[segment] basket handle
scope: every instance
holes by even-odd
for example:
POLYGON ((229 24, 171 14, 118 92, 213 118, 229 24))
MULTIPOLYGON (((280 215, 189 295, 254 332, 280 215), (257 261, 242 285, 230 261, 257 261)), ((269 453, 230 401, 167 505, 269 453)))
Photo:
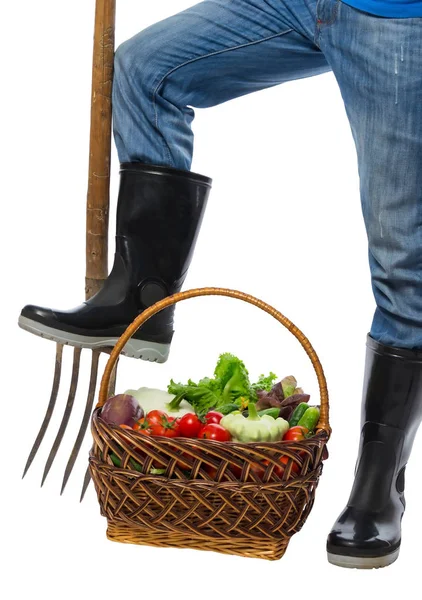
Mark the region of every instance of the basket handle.
POLYGON ((329 400, 326 379, 318 356, 307 338, 288 318, 274 308, 262 301, 248 294, 236 290, 208 287, 188 290, 169 296, 146 309, 135 319, 118 340, 110 355, 102 378, 97 408, 102 407, 107 400, 110 378, 120 353, 129 339, 147 320, 160 311, 181 301, 195 297, 216 295, 230 297, 244 301, 257 307, 268 313, 285 327, 298 339, 311 361, 317 376, 320 392, 321 403, 320 408, 320 419, 317 427, 318 431, 323 430, 330 436, 331 430, 329 423, 329 400))

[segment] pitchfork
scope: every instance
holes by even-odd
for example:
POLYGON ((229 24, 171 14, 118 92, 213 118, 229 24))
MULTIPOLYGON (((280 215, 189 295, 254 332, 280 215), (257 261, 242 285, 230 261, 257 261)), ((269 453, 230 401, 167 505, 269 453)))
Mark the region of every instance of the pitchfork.
MULTIPOLYGON (((108 228, 111 142, 111 96, 113 76, 115 20, 116 0, 96 0, 93 59, 91 110, 89 170, 87 202, 86 237, 86 275, 85 294, 87 300, 100 290, 108 274, 108 228)), ((61 489, 63 493, 81 447, 91 416, 96 388, 99 359, 101 352, 111 353, 109 348, 92 350, 90 381, 85 409, 77 437, 66 467, 61 489)), ((42 486, 51 468, 64 435, 70 418, 77 390, 80 361, 82 349, 75 346, 73 356, 73 366, 68 398, 60 426, 46 463, 41 484, 42 486)), ((55 367, 51 394, 46 413, 40 429, 30 453, 24 470, 23 478, 27 472, 41 444, 51 419, 58 395, 62 368, 63 344, 57 343, 55 367)), ((84 479, 81 497, 81 502, 89 484, 90 478, 88 469, 84 479)), ((116 370, 110 386, 110 394, 114 393, 116 370)))

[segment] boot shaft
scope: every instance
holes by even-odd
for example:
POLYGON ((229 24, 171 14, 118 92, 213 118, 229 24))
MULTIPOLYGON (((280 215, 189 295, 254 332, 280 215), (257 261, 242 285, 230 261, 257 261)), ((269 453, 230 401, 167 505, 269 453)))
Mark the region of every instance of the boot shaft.
POLYGON ((361 418, 361 437, 353 487, 346 507, 336 521, 327 539, 328 560, 336 565, 363 568, 381 567, 392 563, 398 556, 401 540, 401 522, 405 507, 404 490, 405 481, 404 476, 415 436, 422 418, 422 351, 390 347, 377 342, 368 335, 367 342, 361 418))
POLYGON ((181 288, 185 273, 190 263, 203 218, 211 186, 211 179, 189 172, 163 167, 157 167, 140 163, 123 163, 121 167, 121 175, 116 223, 116 250, 130 265, 130 272, 136 281, 148 276, 162 281, 170 294, 181 288))
POLYGON ((390 347, 375 341, 368 333, 366 345, 366 357, 362 399, 361 420, 362 430, 367 422, 399 429, 404 433, 405 441, 403 451, 408 459, 417 430, 422 419, 422 351, 390 347))
POLYGON ((409 459, 415 437, 422 419, 422 352, 386 346, 374 340, 368 334, 366 356, 361 418, 361 437, 354 484, 348 506, 372 512, 381 512, 391 503, 404 502, 404 469, 409 459))

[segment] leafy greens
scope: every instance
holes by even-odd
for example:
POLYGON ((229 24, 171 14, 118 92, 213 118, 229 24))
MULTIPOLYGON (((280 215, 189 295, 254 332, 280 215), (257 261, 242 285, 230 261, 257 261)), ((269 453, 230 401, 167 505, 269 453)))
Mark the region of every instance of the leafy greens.
POLYGON ((220 355, 215 369, 213 378, 203 378, 197 383, 189 379, 187 384, 176 383, 172 379, 167 391, 177 397, 170 404, 174 409, 184 399, 191 404, 197 413, 204 413, 212 409, 218 409, 229 404, 237 404, 240 408, 245 400, 257 402, 257 390, 270 390, 277 375, 273 373, 267 376, 261 375, 257 383, 251 384, 248 371, 242 361, 231 353, 225 353, 220 355))

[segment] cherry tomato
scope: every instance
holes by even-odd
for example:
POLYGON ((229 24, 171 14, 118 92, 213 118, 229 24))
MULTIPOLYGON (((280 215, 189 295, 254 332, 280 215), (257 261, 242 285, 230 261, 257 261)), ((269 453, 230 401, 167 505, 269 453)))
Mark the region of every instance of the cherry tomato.
MULTIPOLYGON (((287 456, 281 456, 279 460, 279 462, 286 466, 282 466, 282 472, 283 474, 285 468, 290 460, 291 459, 287 456)), ((296 474, 300 473, 300 467, 297 462, 293 461, 292 464, 291 470, 291 474, 296 473, 296 474)))
POLYGON ((138 430, 137 430, 139 434, 146 436, 151 436, 152 434, 152 432, 150 428, 142 428, 138 430))
MULTIPOLYGON (((205 470, 209 475, 211 478, 215 480, 217 476, 217 471, 219 470, 215 467, 210 465, 205 465, 205 470)), ((228 471, 226 470, 222 478, 222 481, 233 481, 232 477, 228 476, 228 471)), ((237 469, 239 468, 235 466, 229 468, 230 472, 237 478, 239 478, 240 477, 241 469, 239 469, 239 475, 235 475, 235 474, 232 468, 237 469)))
POLYGON ((177 437, 179 434, 179 425, 176 419, 172 418, 167 418, 164 414, 161 418, 161 422, 157 423, 153 422, 150 426, 152 436, 159 436, 171 438, 177 437))
POLYGON ((205 425, 198 433, 198 438, 226 442, 231 440, 231 436, 229 432, 220 425, 215 423, 205 425))
POLYGON ((286 432, 286 433, 283 438, 283 441, 300 441, 306 439, 306 435, 309 431, 306 427, 300 426, 296 426, 291 428, 286 432))
POLYGON ((202 428, 204 426, 203 422, 199 419, 197 415, 193 413, 188 413, 181 417, 179 424, 179 435, 183 437, 196 438, 199 432, 202 428))
POLYGON ((150 436, 151 434, 151 427, 150 422, 145 418, 143 418, 139 420, 134 424, 133 429, 139 432, 140 434, 150 436))
POLYGON ((152 436, 175 437, 179 436, 179 419, 174 417, 169 417, 165 411, 159 410, 154 410, 147 413, 146 419, 149 423, 149 428, 152 436))
POLYGON ((242 472, 242 468, 236 465, 232 464, 230 464, 228 468, 233 474, 236 478, 240 480, 242 472))
POLYGON ((252 476, 254 475, 259 478, 257 479, 263 480, 266 469, 266 467, 268 463, 268 461, 263 461, 261 465, 261 463, 252 463, 249 474, 248 479, 254 481, 255 481, 255 477, 252 476))
POLYGON ((204 469, 211 478, 212 479, 216 479, 217 472, 217 468, 213 466, 209 465, 205 465, 204 469))
MULTIPOLYGON (((137 446, 125 436, 123 436, 123 438, 126 444, 132 448, 134 448, 137 446)), ((131 426, 124 424, 120 424, 120 428, 127 430, 133 431, 133 429, 131 426)))
POLYGON ((213 424, 211 423, 219 424, 224 415, 222 413, 215 411, 209 411, 205 416, 205 417, 207 424, 213 424))
POLYGON ((151 410, 146 416, 146 417, 150 424, 156 423, 161 424, 163 416, 167 417, 167 414, 162 410, 151 410))
MULTIPOLYGON (((262 463, 253 463, 251 467, 251 472, 255 474, 259 479, 263 480, 268 465, 273 465, 272 474, 277 476, 280 480, 283 476, 286 466, 289 462, 290 458, 286 456, 281 456, 278 461, 279 464, 274 465, 267 459, 263 460, 262 463)), ((290 473, 290 478, 295 474, 300 473, 300 469, 299 465, 293 461, 290 473)), ((254 477, 249 476, 251 480, 254 477)))
POLYGON ((174 428, 170 427, 166 427, 162 425, 157 424, 153 424, 151 427, 151 435, 153 436, 166 437, 176 437, 176 431, 174 428))
POLYGON ((185 457, 187 459, 186 462, 182 459, 178 460, 176 463, 178 468, 185 471, 190 471, 192 464, 189 464, 189 462, 192 463, 192 458, 190 454, 183 452, 182 451, 181 457, 185 457))

